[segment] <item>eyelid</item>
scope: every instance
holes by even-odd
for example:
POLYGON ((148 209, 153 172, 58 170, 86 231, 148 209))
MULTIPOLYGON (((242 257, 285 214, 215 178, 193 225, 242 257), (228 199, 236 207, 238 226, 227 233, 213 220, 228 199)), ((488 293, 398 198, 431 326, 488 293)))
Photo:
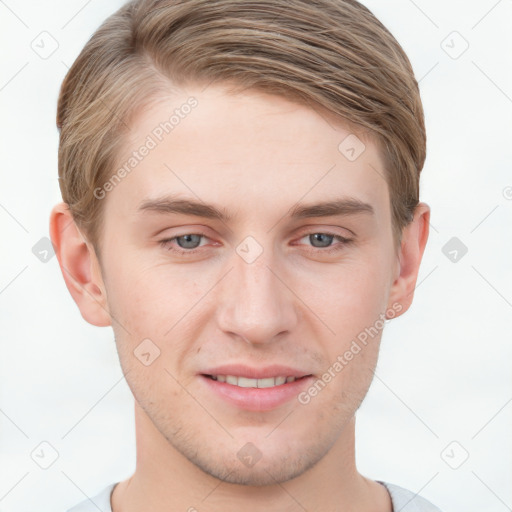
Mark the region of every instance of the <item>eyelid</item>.
MULTIPOLYGON (((345 247, 354 243, 354 239, 333 232, 329 230, 325 230, 320 228, 308 227, 310 228, 304 228, 298 238, 298 240, 314 234, 321 234, 334 237, 333 238, 338 240, 338 243, 327 247, 317 247, 309 246, 307 251, 325 255, 338 252, 344 249, 345 247)), ((193 235, 201 237, 203 239, 211 240, 209 236, 202 232, 190 230, 189 231, 174 235, 159 241, 159 244, 169 252, 182 256, 192 256, 204 251, 204 244, 192 249, 184 249, 174 245, 170 248, 166 247, 179 238, 188 235, 193 235)))
POLYGON ((309 252, 313 252, 316 254, 322 254, 326 255, 342 251, 346 247, 354 243, 354 238, 348 238, 342 235, 327 230, 323 230, 319 230, 307 231, 300 236, 299 236, 298 240, 311 235, 316 234, 321 234, 334 237, 333 238, 338 240, 339 242, 324 248, 320 247, 306 246, 309 248, 305 249, 309 252))
POLYGON ((335 236, 339 236, 343 238, 356 237, 356 234, 351 230, 345 227, 337 226, 331 226, 311 224, 299 229, 298 233, 311 234, 320 233, 327 234, 335 236), (341 232, 339 233, 335 230, 343 230, 349 233, 345 235, 341 232))
POLYGON ((322 234, 334 237, 338 242, 333 241, 333 244, 325 248, 315 247, 308 244, 306 249, 311 252, 328 254, 343 250, 346 246, 354 244, 357 236, 353 231, 345 227, 339 226, 330 226, 313 224, 309 224, 299 229, 297 238, 294 240, 299 240, 309 235, 318 234, 322 234), (349 233, 344 233, 343 231, 347 232, 349 233))
POLYGON ((176 239, 187 235, 194 235, 199 236, 203 239, 211 240, 209 236, 202 232, 190 230, 190 231, 185 232, 171 236, 170 236, 159 241, 159 245, 171 253, 179 255, 194 255, 199 252, 202 252, 204 245, 200 245, 199 247, 192 249, 184 249, 172 244, 172 248, 168 248, 176 239))

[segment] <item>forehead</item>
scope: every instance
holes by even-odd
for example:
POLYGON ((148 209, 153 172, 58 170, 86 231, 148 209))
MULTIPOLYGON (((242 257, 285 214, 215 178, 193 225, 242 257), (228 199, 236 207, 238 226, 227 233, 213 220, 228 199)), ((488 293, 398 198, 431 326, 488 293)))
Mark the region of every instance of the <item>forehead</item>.
POLYGON ((124 168, 123 177, 109 194, 107 203, 135 211, 145 201, 158 198, 165 194, 180 195, 222 205, 229 216, 238 213, 249 216, 256 211, 263 215, 263 210, 283 213, 295 204, 329 200, 345 196, 372 205, 374 210, 386 210, 389 196, 379 149, 370 139, 357 134, 321 109, 309 108, 281 97, 251 90, 233 94, 224 86, 211 86, 204 89, 190 86, 185 89, 173 89, 168 95, 157 98, 150 107, 139 112, 132 120, 130 134, 119 156, 117 169, 124 168))

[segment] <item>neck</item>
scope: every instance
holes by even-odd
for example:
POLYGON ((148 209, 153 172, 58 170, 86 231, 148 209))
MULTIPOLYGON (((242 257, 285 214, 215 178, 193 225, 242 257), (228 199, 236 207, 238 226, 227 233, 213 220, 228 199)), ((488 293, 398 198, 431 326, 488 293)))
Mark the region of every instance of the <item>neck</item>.
POLYGON ((287 512, 320 511, 329 510, 338 511, 375 511, 390 512, 392 507, 389 495, 383 486, 360 475, 357 471, 355 463, 355 417, 349 421, 328 453, 315 465, 297 477, 287 481, 263 486, 251 486, 226 483, 202 471, 179 452, 163 437, 143 410, 136 403, 135 410, 137 457, 136 469, 133 476, 115 486, 111 501, 113 512, 133 512, 145 510, 160 512, 175 510, 222 512, 240 511, 261 512, 271 509, 287 512))

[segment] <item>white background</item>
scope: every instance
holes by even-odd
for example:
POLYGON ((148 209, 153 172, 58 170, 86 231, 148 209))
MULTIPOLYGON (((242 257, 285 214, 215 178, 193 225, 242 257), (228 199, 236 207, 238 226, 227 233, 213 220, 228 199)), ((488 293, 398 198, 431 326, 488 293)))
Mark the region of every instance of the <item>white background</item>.
MULTIPOLYGON (((427 124, 428 156, 421 180, 421 199, 432 207, 431 234, 421 268, 414 304, 408 313, 386 325, 377 376, 358 415, 357 458, 360 472, 374 479, 389 481, 420 493, 446 512, 477 510, 504 512, 511 509, 512 453, 511 319, 512 307, 512 148, 512 1, 368 0, 363 1, 392 32, 408 54, 420 84, 427 124), (453 263, 441 249, 454 236, 468 248, 467 254, 453 263)), ((91 327, 81 317, 64 284, 55 256, 44 264, 31 252, 34 245, 48 234, 49 209, 60 199, 57 177, 58 132, 54 124, 58 91, 67 69, 98 25, 123 2, 84 1, 20 2, 0 1, 0 34, 3 51, 0 81, 1 129, 0 228, 2 236, 0 274, 0 314, 2 330, 0 365, 0 511, 23 512, 64 510, 112 483, 128 477, 135 468, 133 401, 119 367, 111 329, 91 327), (30 454, 45 440, 59 453, 55 462, 46 470, 39 467, 30 454), (47 49, 52 44, 45 31, 59 43, 55 52, 44 60, 31 48, 45 36, 47 49)), ((52 456, 48 446, 42 448, 47 458, 52 456)))

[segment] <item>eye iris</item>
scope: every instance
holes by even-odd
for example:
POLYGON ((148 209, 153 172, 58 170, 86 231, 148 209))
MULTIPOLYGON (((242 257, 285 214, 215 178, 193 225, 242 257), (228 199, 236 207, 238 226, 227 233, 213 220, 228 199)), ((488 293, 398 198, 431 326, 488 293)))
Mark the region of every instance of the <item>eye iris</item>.
POLYGON ((313 243, 313 240, 318 241, 319 237, 322 245, 319 246, 322 247, 327 247, 331 243, 334 236, 323 233, 316 233, 312 235, 310 235, 310 239, 313 243), (322 237, 326 237, 323 242, 322 241, 322 237))
POLYGON ((200 241, 201 237, 201 235, 191 234, 187 234, 176 238, 177 241, 179 246, 183 248, 193 249, 196 248, 200 241), (187 239, 185 241, 185 245, 184 245, 179 241, 183 239, 187 239), (191 246, 187 244, 192 244, 191 246))

